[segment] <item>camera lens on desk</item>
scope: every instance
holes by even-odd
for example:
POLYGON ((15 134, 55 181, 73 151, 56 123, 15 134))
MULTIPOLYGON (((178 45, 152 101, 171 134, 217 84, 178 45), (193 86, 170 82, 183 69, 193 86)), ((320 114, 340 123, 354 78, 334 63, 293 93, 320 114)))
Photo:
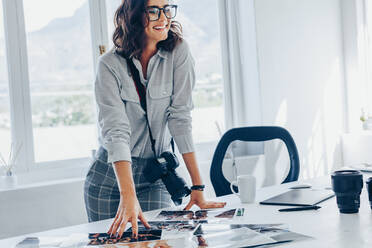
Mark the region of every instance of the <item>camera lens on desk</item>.
POLYGON ((370 205, 372 210, 372 177, 371 177, 367 180, 366 185, 367 183, 367 188, 369 199, 370 205))
POLYGON ((338 206, 341 213, 356 213, 359 211, 360 203, 360 195, 362 190, 363 184, 363 179, 362 175, 359 171, 353 170, 342 170, 334 172, 331 176, 332 180, 332 188, 336 195, 337 201, 338 206))

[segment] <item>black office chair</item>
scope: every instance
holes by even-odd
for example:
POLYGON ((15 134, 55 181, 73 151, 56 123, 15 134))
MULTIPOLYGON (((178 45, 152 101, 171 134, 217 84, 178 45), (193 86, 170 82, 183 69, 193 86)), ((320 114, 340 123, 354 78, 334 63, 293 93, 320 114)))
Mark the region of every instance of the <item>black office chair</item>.
MULTIPOLYGON (((286 145, 290 159, 290 169, 288 175, 282 183, 297 181, 299 176, 300 169, 300 165, 298 153, 294 140, 288 131, 282 127, 272 126, 259 126, 255 127, 248 127, 234 128, 227 131, 220 140, 214 153, 210 171, 210 178, 216 194, 216 196, 221 196, 231 194, 230 184, 223 175, 222 166, 226 151, 231 142, 236 140, 245 141, 266 141, 276 139, 281 139, 286 145)), ((234 189, 237 190, 237 189, 234 185, 234 189)))

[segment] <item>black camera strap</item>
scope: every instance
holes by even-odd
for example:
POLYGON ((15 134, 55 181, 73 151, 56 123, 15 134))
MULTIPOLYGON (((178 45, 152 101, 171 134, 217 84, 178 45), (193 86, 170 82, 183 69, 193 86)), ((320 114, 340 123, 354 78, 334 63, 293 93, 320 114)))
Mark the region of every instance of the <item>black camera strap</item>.
MULTIPOLYGON (((140 104, 145 113, 145 116, 147 124, 149 130, 151 145, 154 155, 155 158, 157 158, 155 147, 155 140, 153 137, 150 126, 147 113, 146 91, 146 87, 141 83, 139 72, 137 68, 135 66, 132 60, 128 58, 126 58, 127 64, 129 67, 136 89, 138 96, 139 96, 140 104)), ((174 141, 172 137, 171 139, 171 145, 173 153, 174 153, 174 141)))

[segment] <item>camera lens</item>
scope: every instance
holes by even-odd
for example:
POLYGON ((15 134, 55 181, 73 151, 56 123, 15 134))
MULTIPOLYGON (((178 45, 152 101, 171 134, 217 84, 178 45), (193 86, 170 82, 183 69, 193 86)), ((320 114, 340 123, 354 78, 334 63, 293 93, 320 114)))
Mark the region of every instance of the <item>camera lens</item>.
POLYGON ((172 201, 174 202, 176 206, 180 205, 182 202, 183 197, 184 197, 188 196, 191 192, 189 188, 187 187, 186 183, 182 178, 177 175, 175 171, 168 171, 168 172, 167 176, 163 177, 162 176, 162 180, 167 189, 167 190, 171 196, 172 201))
POLYGON ((372 210, 372 177, 371 177, 367 180, 366 185, 367 183, 367 188, 369 199, 370 205, 372 210))
POLYGON ((331 176, 332 180, 332 188, 336 195, 337 201, 338 206, 341 213, 356 213, 359 211, 360 203, 360 195, 363 185, 363 180, 362 175, 359 171, 353 170, 342 170, 334 172, 331 176))

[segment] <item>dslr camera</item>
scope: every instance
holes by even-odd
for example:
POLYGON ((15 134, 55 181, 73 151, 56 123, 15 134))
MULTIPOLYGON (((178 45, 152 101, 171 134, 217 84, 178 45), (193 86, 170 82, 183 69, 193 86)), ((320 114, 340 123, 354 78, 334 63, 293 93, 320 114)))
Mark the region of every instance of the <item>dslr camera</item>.
POLYGON ((176 205, 180 205, 182 202, 182 198, 188 196, 191 192, 184 179, 179 176, 178 175, 175 170, 179 165, 179 162, 175 154, 168 151, 164 151, 158 158, 154 158, 152 161, 147 164, 144 170, 144 176, 148 182, 153 183, 159 179, 161 179, 170 195, 172 200, 176 205))

